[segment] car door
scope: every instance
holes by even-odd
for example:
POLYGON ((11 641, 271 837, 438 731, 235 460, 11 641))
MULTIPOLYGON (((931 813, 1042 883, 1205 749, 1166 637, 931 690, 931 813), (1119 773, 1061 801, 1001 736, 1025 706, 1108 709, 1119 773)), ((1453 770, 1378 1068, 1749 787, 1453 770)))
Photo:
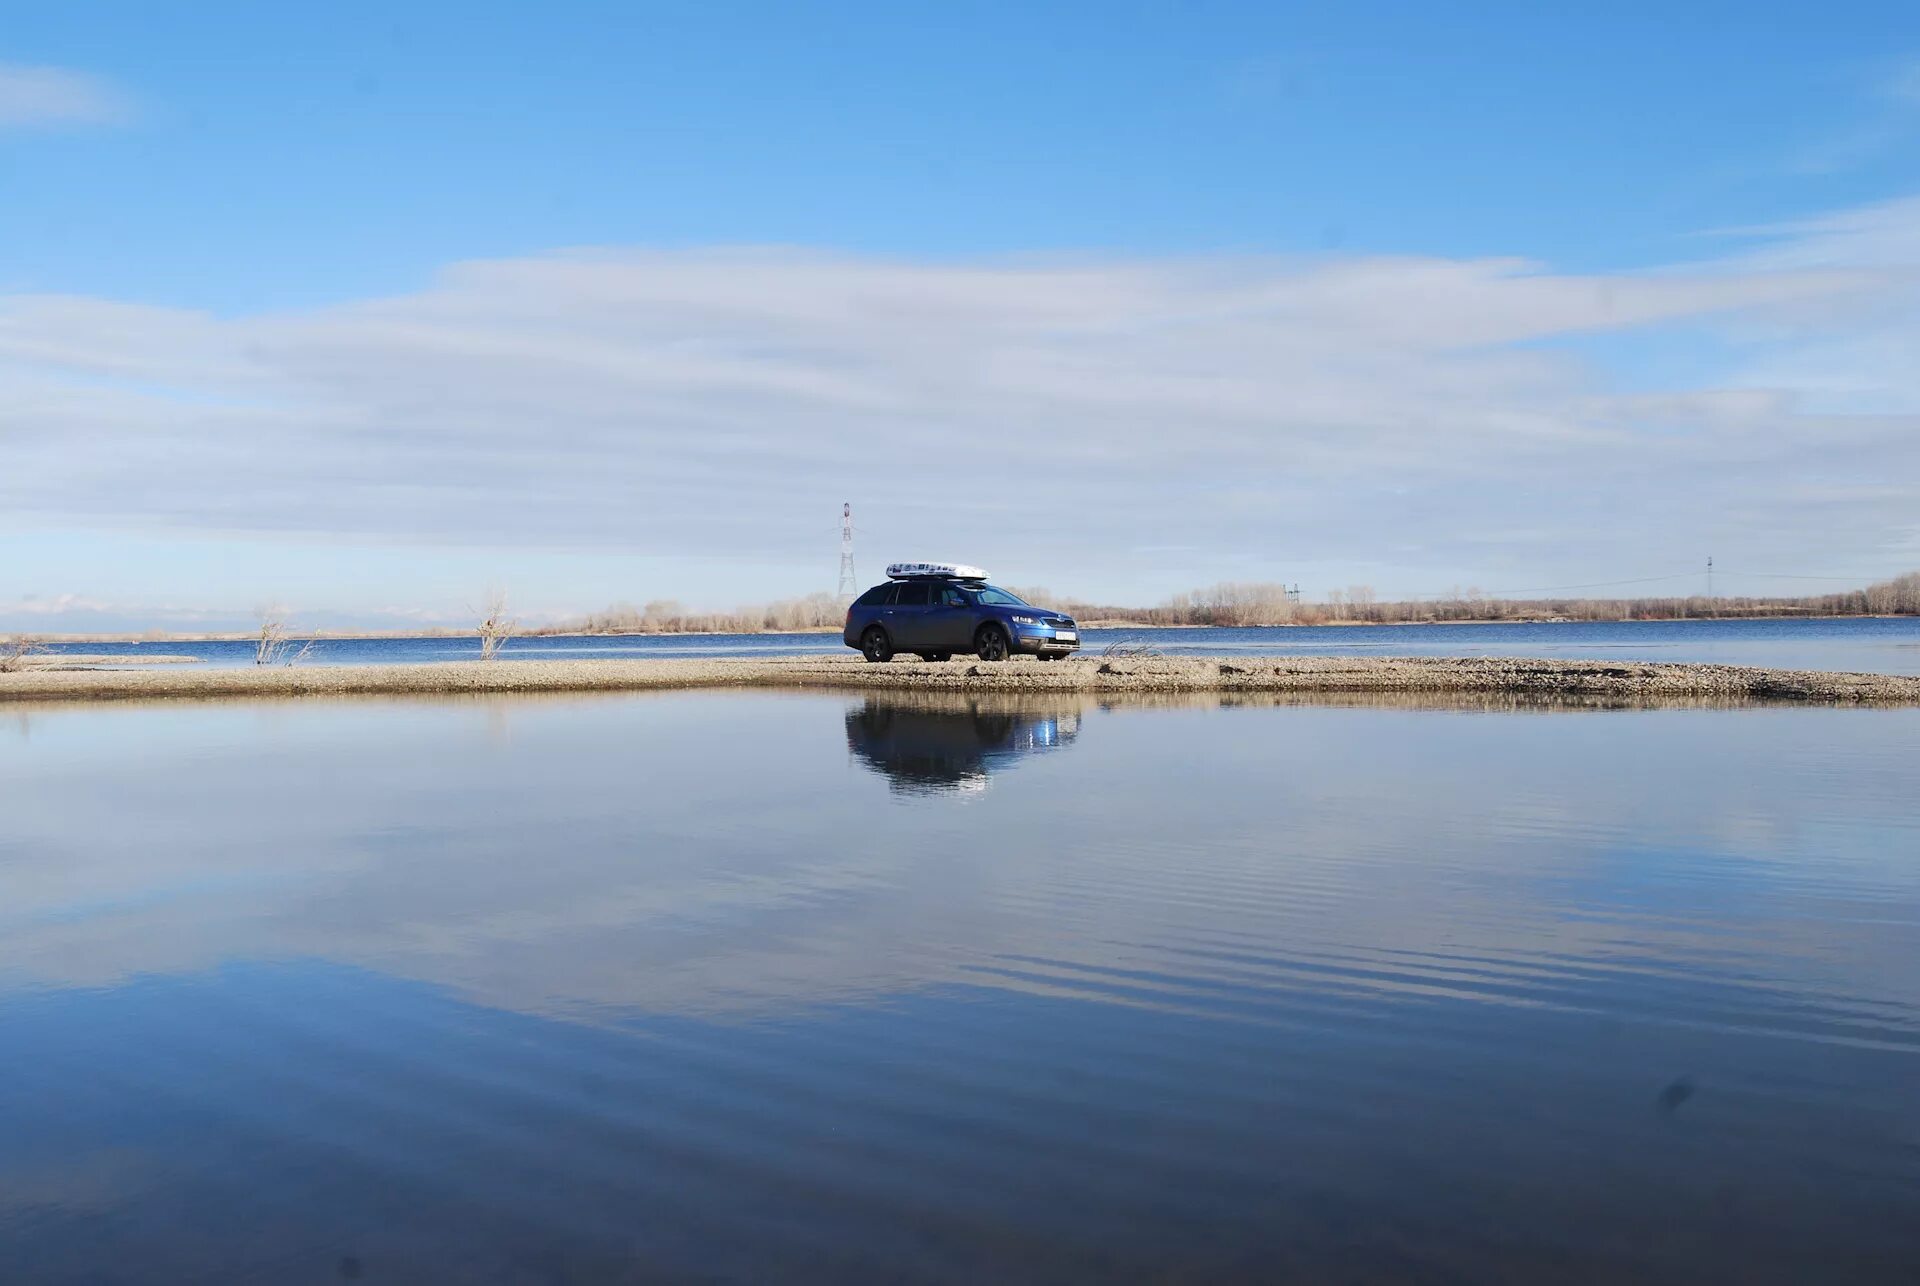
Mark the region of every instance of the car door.
POLYGON ((923 619, 922 646, 939 651, 961 651, 971 646, 971 609, 968 601, 957 587, 936 584, 930 587, 930 604, 923 619))
POLYGON ((886 613, 885 624, 896 650, 912 651, 924 645, 924 634, 926 619, 929 609, 930 585, 924 581, 902 581, 886 613))

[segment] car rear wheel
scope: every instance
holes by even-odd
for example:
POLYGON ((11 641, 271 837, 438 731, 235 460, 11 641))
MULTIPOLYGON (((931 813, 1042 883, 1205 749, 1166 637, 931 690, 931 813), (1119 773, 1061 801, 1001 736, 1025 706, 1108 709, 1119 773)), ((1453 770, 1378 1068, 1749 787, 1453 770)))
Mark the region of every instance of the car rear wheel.
POLYGON ((865 631, 861 639, 861 648, 862 654, 868 662, 881 663, 889 661, 893 655, 893 648, 890 640, 884 630, 874 625, 865 631))
POLYGON ((975 651, 980 660, 992 662, 1008 660, 1010 652, 1010 639, 1005 629, 999 625, 990 623, 981 627, 975 637, 975 651))

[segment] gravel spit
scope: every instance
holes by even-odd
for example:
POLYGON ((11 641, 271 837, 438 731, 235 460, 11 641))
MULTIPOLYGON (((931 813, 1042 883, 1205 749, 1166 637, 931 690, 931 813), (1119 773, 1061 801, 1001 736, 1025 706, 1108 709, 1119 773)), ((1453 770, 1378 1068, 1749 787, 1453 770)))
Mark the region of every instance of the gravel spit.
POLYGON ((964 692, 1343 694, 1497 694, 1534 698, 1699 699, 1902 705, 1920 704, 1920 678, 1695 664, 1493 658, 1416 658, 1080 657, 1047 663, 1024 658, 998 664, 963 659, 940 663, 901 661, 873 666, 852 655, 770 659, 513 661, 283 668, 30 670, 0 674, 0 701, 571 692, 709 687, 964 692))

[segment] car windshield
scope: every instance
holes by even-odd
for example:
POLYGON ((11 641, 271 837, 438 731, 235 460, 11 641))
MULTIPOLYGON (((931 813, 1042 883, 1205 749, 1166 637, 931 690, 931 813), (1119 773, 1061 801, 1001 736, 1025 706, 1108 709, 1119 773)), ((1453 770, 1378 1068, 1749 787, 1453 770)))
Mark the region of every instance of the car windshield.
POLYGON ((1014 594, 995 586, 987 585, 980 588, 976 593, 977 601, 983 605, 1004 606, 1032 606, 1014 594))

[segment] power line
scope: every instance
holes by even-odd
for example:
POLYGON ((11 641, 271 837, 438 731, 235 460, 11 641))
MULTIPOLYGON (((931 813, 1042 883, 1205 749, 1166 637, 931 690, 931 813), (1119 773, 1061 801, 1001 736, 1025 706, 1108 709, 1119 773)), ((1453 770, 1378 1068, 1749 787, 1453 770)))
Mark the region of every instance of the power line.
POLYGON ((1736 571, 1728 571, 1721 569, 1723 575, 1734 575, 1755 578, 1790 579, 1859 582, 1869 582, 1874 578, 1865 576, 1842 576, 1775 573, 1760 573, 1736 571))

